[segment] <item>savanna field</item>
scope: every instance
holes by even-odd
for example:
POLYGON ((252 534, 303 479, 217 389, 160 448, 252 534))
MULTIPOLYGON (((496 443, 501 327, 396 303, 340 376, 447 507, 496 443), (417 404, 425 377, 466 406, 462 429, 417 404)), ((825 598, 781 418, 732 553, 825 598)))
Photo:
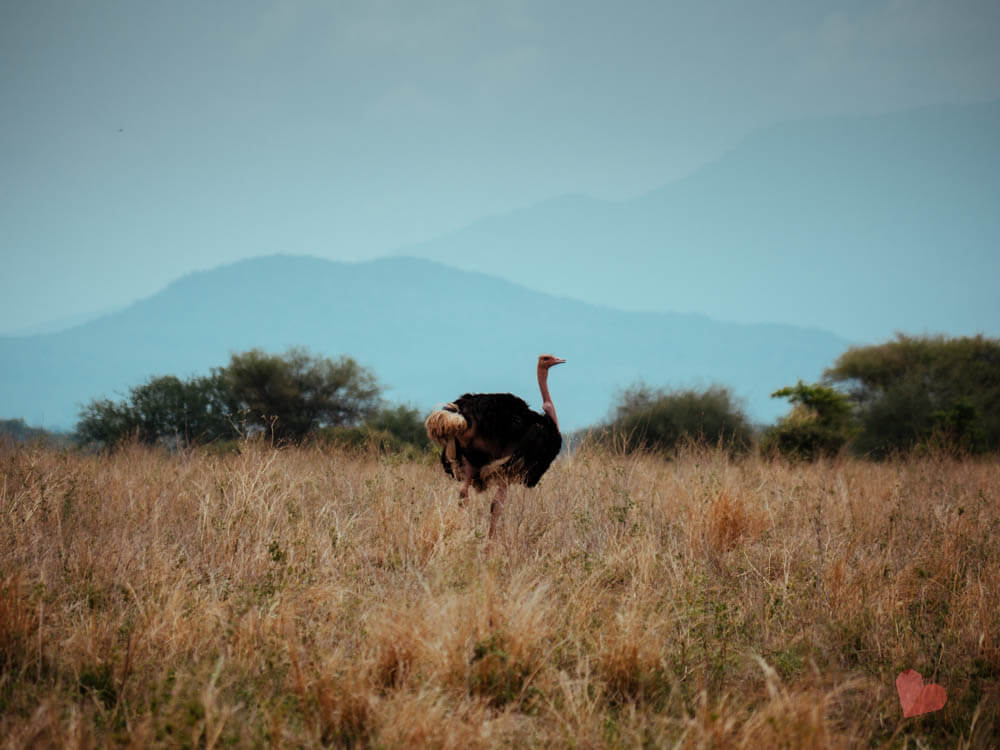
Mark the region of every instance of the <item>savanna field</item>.
POLYGON ((534 490, 511 488, 498 537, 487 547, 489 494, 475 496, 465 508, 434 457, 404 458, 318 447, 278 448, 249 441, 230 453, 197 449, 176 453, 133 446, 105 455, 6 444, 0 449, 0 736, 3 748, 174 747, 684 747, 995 747, 1000 745, 1000 460, 924 457, 878 463, 847 458, 807 464, 691 448, 670 459, 583 447, 557 461, 534 490), (948 703, 938 712, 903 719, 894 680, 907 667, 944 686, 948 703))

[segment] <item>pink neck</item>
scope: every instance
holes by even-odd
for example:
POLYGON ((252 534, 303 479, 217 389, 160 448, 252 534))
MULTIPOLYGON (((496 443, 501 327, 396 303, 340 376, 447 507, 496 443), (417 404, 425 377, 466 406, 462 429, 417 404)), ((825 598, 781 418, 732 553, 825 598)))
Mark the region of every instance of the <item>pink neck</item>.
POLYGON ((558 421, 553 403, 552 402, 547 383, 548 368, 539 366, 537 371, 539 386, 542 398, 542 411, 552 419, 558 430, 558 421))

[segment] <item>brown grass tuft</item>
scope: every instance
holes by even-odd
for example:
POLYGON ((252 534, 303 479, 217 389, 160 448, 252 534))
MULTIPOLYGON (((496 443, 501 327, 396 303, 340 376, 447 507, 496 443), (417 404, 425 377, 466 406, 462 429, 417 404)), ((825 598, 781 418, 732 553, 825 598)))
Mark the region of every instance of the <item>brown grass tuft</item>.
POLYGON ((722 488, 716 496, 711 500, 707 510, 706 527, 707 541, 710 548, 717 553, 731 552, 740 542, 747 538, 760 533, 764 525, 761 519, 756 516, 742 495, 728 488, 722 488))

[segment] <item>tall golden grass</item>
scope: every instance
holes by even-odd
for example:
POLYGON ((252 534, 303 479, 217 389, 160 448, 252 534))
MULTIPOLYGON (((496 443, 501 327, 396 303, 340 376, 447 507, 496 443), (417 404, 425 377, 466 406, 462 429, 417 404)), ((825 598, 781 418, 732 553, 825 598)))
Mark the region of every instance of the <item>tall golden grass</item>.
POLYGON ((232 455, 195 451, 175 455, 135 447, 99 457, 8 445, 0 450, 0 732, 3 747, 498 747, 991 747, 1000 741, 1000 461, 927 458, 878 464, 852 460, 791 464, 694 448, 671 460, 582 449, 556 463, 536 490, 512 489, 498 538, 487 548, 488 496, 458 507, 457 489, 432 461, 410 461, 317 448, 274 449, 252 441, 232 455), (907 667, 946 687, 949 702, 940 712, 903 719, 893 681, 907 667))

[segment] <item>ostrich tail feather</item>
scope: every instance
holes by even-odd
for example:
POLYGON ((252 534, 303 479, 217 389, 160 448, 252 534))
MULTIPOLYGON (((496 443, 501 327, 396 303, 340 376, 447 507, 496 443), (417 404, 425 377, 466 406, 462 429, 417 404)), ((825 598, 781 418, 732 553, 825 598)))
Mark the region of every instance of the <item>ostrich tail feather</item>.
POLYGON ((443 409, 434 411, 428 417, 425 422, 428 437, 438 443, 443 445, 464 433, 468 426, 466 419, 458 412, 453 404, 449 404, 443 409))

